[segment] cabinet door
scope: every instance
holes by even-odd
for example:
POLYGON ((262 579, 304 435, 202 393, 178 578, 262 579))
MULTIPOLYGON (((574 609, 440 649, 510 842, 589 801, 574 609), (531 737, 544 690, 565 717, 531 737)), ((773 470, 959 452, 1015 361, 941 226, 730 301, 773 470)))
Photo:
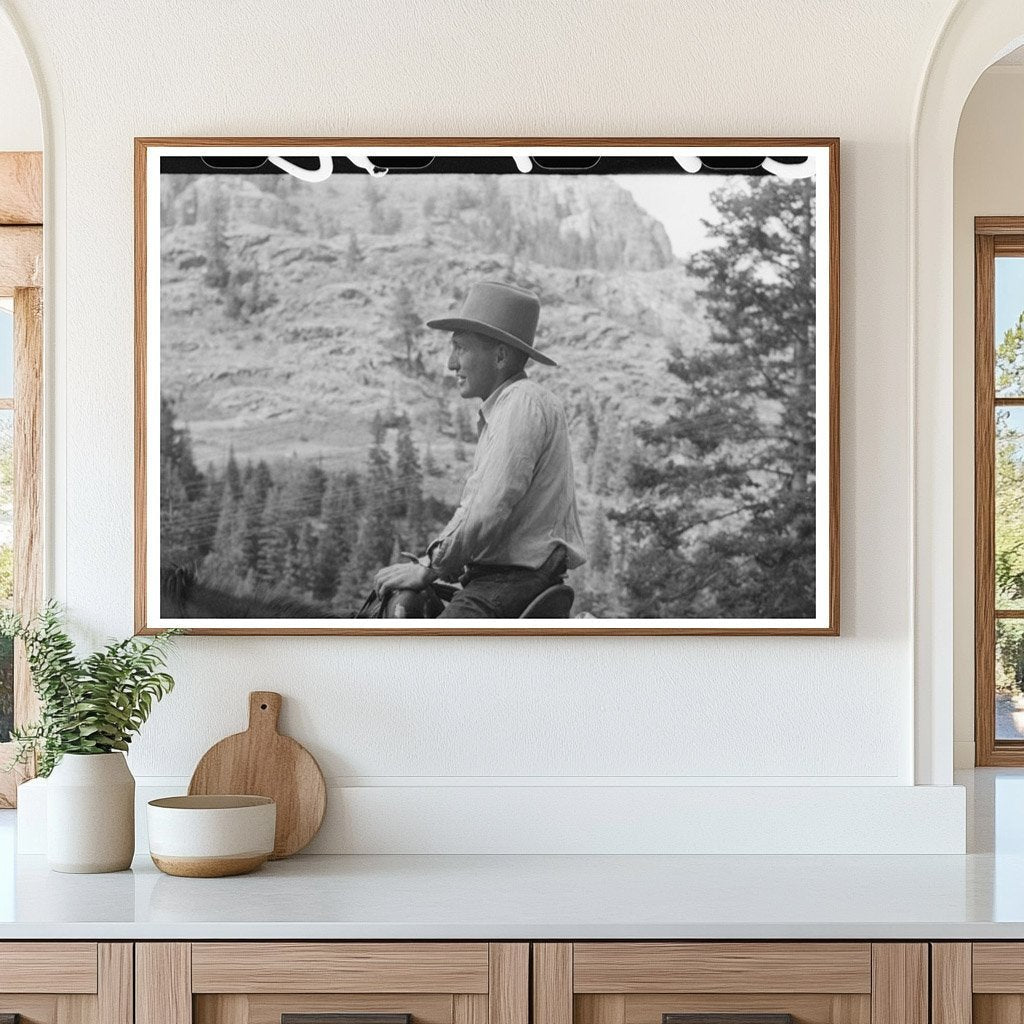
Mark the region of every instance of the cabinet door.
POLYGON ((933 977, 935 1024, 1015 1024, 1024 1020, 1024 942, 978 942, 933 944, 933 977))
POLYGON ((61 942, 0 942, 0 1019, 7 1024, 132 1024, 132 947, 129 943, 61 942))
POLYGON ((534 1024, 928 1024, 928 958, 925 944, 738 942, 611 942, 603 943, 539 943, 534 946, 534 1024))
POLYGON ((401 943, 217 942, 209 943, 139 943, 136 950, 137 1024, 529 1024, 529 945, 522 943, 405 942, 401 943))

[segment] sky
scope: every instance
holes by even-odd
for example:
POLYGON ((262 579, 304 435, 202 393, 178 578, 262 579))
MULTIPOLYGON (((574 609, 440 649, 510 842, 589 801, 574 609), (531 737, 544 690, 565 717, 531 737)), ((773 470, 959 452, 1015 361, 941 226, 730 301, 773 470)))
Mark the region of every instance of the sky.
POLYGON ((724 179, 716 175, 683 175, 674 173, 661 175, 616 175, 614 181, 628 190, 641 207, 665 227, 675 256, 684 257, 708 245, 707 234, 701 223, 701 219, 718 220, 709 198, 710 192, 722 184, 724 179))
POLYGON ((995 329, 997 341, 1001 340, 1006 331, 1015 325, 1019 316, 1024 309, 1024 257, 1000 257, 995 260, 996 267, 995 284, 995 329))
POLYGON ((0 306, 0 397, 13 397, 13 315, 6 307, 0 306))

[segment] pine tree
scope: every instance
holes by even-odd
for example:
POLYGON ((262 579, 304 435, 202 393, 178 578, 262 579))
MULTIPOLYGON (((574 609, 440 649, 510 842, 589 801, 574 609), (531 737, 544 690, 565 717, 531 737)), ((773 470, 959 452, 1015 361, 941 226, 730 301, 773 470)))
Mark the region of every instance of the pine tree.
POLYGON ((667 368, 686 388, 663 422, 644 425, 636 431, 644 449, 627 474, 633 500, 618 518, 627 528, 634 544, 625 577, 633 614, 643 617, 810 617, 815 609, 814 368, 815 280, 813 179, 786 181, 771 175, 723 186, 711 195, 720 218, 707 226, 714 244, 689 259, 689 271, 698 279, 711 330, 707 346, 691 355, 676 350, 667 368))
POLYGON ((358 533, 360 514, 362 506, 359 474, 352 471, 344 474, 335 474, 329 480, 322 506, 322 528, 313 587, 314 596, 321 601, 330 602, 337 593, 342 574, 351 561, 358 533))
POLYGON ((596 573, 604 573, 610 566, 612 546, 606 510, 603 504, 599 502, 596 507, 592 516, 587 544, 588 564, 596 573))
POLYGON ((253 469, 245 483, 240 504, 240 514, 242 525, 242 543, 243 555, 247 568, 258 575, 265 544, 264 513, 272 486, 269 470, 265 462, 261 461, 253 469))
POLYGON ((308 598, 312 592, 317 543, 313 528, 307 520, 299 528, 296 539, 288 548, 283 577, 284 588, 297 597, 308 598))
POLYGON ((174 404, 165 396, 161 396, 160 413, 160 451, 162 467, 162 473, 171 472, 180 480, 189 501, 195 501, 204 491, 204 477, 195 464, 192 451, 191 438, 188 429, 177 426, 174 404))
POLYGON ((416 311, 410 290, 404 282, 400 282, 395 292, 391 308, 391 327, 397 344, 405 350, 406 367, 411 370, 413 366, 413 350, 416 337, 422 325, 422 319, 416 311))
POLYGON ((1024 312, 1021 312, 1015 325, 1004 332, 1004 336, 996 351, 996 393, 1002 397, 1024 396, 1024 312))
POLYGON ((227 490, 233 500, 237 500, 241 498, 242 490, 242 480, 236 457, 232 446, 229 450, 229 455, 225 471, 225 481, 227 490))
POLYGON ((240 501, 234 497, 230 486, 224 486, 217 525, 212 546, 203 563, 202 579, 221 589, 237 592, 242 591, 248 572, 248 567, 244 546, 244 522, 241 515, 240 501))
POLYGON ((397 515, 405 518, 407 522, 407 530, 410 546, 418 549, 425 539, 423 480, 418 454, 412 436, 410 426, 407 419, 403 426, 399 428, 396 443, 396 474, 398 490, 398 504, 397 515))
POLYGON ((300 515, 312 519, 320 519, 327 482, 327 476, 318 462, 311 462, 303 471, 298 484, 298 492, 297 503, 300 515))
POLYGON ((204 280, 207 286, 220 290, 227 286, 230 274, 228 263, 229 250, 227 240, 228 200, 219 184, 215 184, 211 195, 209 220, 207 230, 207 261, 204 276, 204 280))
POLYGON ((284 586, 290 553, 294 544, 297 525, 289 510, 286 489, 281 485, 271 488, 256 524, 247 521, 247 538, 252 540, 255 553, 255 577, 261 586, 269 589, 284 586))
POLYGON ((177 426, 173 403, 165 396, 161 396, 160 435, 161 484, 160 493, 160 524, 161 558, 164 563, 180 566, 194 564, 200 557, 205 538, 204 523, 196 516, 205 495, 206 480, 194 463, 190 436, 188 430, 177 426))
POLYGON ((366 589, 377 569, 389 563, 395 537, 393 522, 394 511, 393 478, 388 454, 381 443, 374 441, 369 450, 367 470, 365 477, 364 500, 359 529, 352 560, 355 576, 361 589, 366 589))

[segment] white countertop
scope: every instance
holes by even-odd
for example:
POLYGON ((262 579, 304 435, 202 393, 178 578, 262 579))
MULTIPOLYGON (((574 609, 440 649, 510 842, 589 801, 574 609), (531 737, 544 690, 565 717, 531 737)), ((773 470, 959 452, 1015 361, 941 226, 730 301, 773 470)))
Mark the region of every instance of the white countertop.
POLYGON ((0 859, 15 868, 0 874, 0 938, 163 939, 870 939, 1024 938, 1024 773, 999 771, 957 780, 968 786, 972 852, 964 856, 307 856, 268 864, 252 875, 226 879, 180 879, 161 874, 147 858, 138 857, 131 871, 102 875, 62 875, 49 871, 42 856, 12 857, 13 814, 0 814, 0 859))
POLYGON ((105 875, 59 875, 48 870, 41 856, 20 859, 12 897, 0 905, 0 938, 245 939, 491 939, 649 938, 666 939, 750 938, 1024 938, 1024 856, 938 856, 777 857, 629 856, 449 856, 301 857, 270 864, 252 875, 226 879, 183 879, 162 875, 150 863, 138 859, 132 871, 105 875))

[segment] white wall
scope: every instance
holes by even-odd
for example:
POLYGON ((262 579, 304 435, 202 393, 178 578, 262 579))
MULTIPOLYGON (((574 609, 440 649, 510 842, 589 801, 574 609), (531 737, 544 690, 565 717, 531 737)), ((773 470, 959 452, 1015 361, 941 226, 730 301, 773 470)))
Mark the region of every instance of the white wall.
POLYGON ((989 215, 1024 215, 1024 73, 1022 64, 991 68, 979 78, 963 110, 957 137, 954 167, 955 209, 954 232, 955 257, 954 328, 954 482, 955 507, 954 675, 955 743, 957 767, 974 765, 974 469, 974 217, 989 215))
MULTIPOLYGON (((399 787, 426 805, 440 792, 457 803, 460 786, 649 783, 693 786, 907 787, 913 782, 914 702, 912 648, 908 161, 915 94, 946 2, 822 5, 812 0, 725 0, 700 12, 668 0, 623 4, 415 2, 292 3, 285 20, 272 0, 185 6, 5 0, 40 61, 54 121, 53 166, 48 188, 53 566, 50 585, 87 636, 126 634, 132 629, 132 137, 138 135, 836 135, 842 137, 842 638, 182 638, 172 664, 179 685, 134 746, 131 765, 139 776, 179 783, 212 740, 241 726, 247 690, 272 687, 286 694, 285 728, 309 745, 334 783, 385 794, 399 787)), ((875 825, 892 835, 891 818, 875 825)), ((506 822, 511 847, 517 822, 506 822)))
POLYGON ((42 149, 42 126, 35 83, 22 44, 7 19, 0 13, 0 151, 38 151, 42 149))

